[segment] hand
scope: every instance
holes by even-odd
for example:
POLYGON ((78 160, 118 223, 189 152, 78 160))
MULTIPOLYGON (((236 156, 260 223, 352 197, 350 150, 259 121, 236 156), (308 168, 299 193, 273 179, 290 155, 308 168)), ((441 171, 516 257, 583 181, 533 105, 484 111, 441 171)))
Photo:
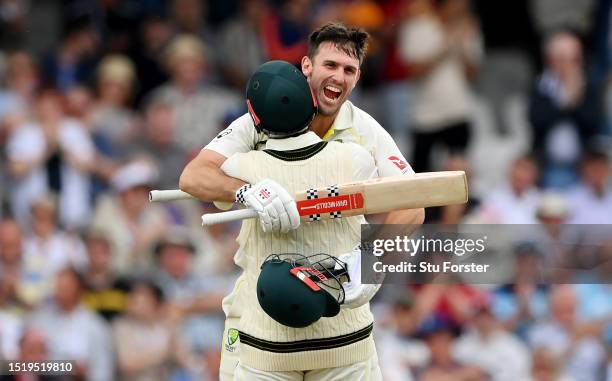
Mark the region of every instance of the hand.
POLYGON ((264 232, 278 232, 285 233, 292 229, 296 229, 300 224, 300 218, 295 201, 291 195, 280 185, 273 180, 267 179, 259 182, 253 185, 248 184, 240 188, 236 193, 236 201, 241 203, 248 207, 257 211, 259 215, 259 221, 264 232))
POLYGON ((342 284, 345 294, 345 298, 342 307, 349 308, 357 308, 369 302, 379 290, 384 279, 384 275, 381 274, 379 279, 376 279, 377 284, 361 284, 361 258, 362 254, 360 244, 350 252, 341 255, 337 258, 346 265, 349 277, 349 281, 342 284))

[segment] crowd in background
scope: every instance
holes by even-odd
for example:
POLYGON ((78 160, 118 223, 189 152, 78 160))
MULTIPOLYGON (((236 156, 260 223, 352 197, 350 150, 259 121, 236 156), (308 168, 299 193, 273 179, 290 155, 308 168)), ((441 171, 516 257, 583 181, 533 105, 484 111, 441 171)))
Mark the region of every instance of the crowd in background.
MULTIPOLYGON (((372 36, 353 102, 376 118, 392 135, 416 171, 467 170, 472 200, 466 205, 427 210, 427 223, 530 224, 557 227, 561 224, 612 224, 611 156, 612 152, 611 0, 210 0, 0 0, 0 359, 75 359, 78 377, 89 380, 217 380, 224 318, 220 302, 239 274, 232 261, 239 224, 200 227, 199 216, 215 207, 195 201, 148 204, 149 189, 176 189, 182 168, 200 149, 234 119, 245 112, 244 87, 249 76, 261 63, 275 58, 298 64, 307 51, 307 36, 313 28, 331 20, 365 28, 372 36)), ((385 380, 486 380, 583 381, 612 380, 612 288, 607 284, 545 285, 519 279, 515 284, 501 286, 451 285, 386 286, 373 304, 378 352, 385 380)), ((596 241, 602 257, 610 261, 612 251, 608 236, 596 241)), ((523 259, 543 254, 532 248, 516 247, 523 259)))

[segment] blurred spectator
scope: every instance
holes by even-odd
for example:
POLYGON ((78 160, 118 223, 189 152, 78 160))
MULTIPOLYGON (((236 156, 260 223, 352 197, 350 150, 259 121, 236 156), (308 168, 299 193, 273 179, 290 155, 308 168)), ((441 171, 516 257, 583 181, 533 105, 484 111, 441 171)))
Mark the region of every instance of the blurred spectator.
POLYGON ((127 293, 129 286, 127 279, 117 276, 113 270, 112 265, 113 254, 110 243, 104 235, 94 231, 87 235, 85 243, 87 248, 88 264, 83 273, 84 285, 83 300, 84 304, 107 320, 111 320, 116 316, 125 310, 127 303, 127 293))
POLYGON ((79 237, 59 230, 57 226, 57 210, 55 201, 50 197, 46 197, 35 200, 32 205, 32 226, 31 233, 26 236, 24 243, 24 250, 22 270, 23 276, 21 287, 24 299, 31 305, 36 305, 51 294, 53 282, 57 273, 64 268, 68 266, 80 269, 85 267, 87 260, 84 246, 79 237))
POLYGON ((1 136, 10 134, 20 121, 29 114, 30 110, 34 101, 35 95, 39 85, 38 70, 33 58, 25 52, 21 51, 17 51, 7 56, 6 71, 2 85, 5 85, 0 88, 0 142, 4 141, 1 136))
POLYGON ((62 90, 66 90, 79 84, 84 84, 92 78, 94 70, 93 56, 98 46, 98 37, 90 21, 87 17, 83 16, 68 21, 64 26, 65 27, 64 34, 59 47, 48 55, 43 61, 42 68, 44 75, 45 83, 51 86, 62 90))
POLYGON ((568 375, 577 381, 593 381, 601 379, 606 352, 600 341, 584 322, 579 321, 577 315, 577 300, 574 288, 570 285, 559 285, 552 289, 549 301, 551 316, 547 321, 538 322, 532 329, 529 335, 529 344, 535 349, 543 347, 549 350, 558 357, 568 375))
POLYGON ((310 30, 310 8, 312 5, 312 0, 287 0, 279 3, 277 9, 269 9, 262 21, 261 28, 261 38, 267 58, 271 60, 284 60, 297 65, 301 62, 302 57, 307 54, 307 40, 310 30))
POLYGON ((22 232, 17 222, 11 219, 0 220, 0 275, 12 269, 19 269, 21 265, 23 250, 22 232))
POLYGON ((26 0, 4 0, 0 2, 0 49, 5 50, 18 48, 23 41, 23 38, 27 30, 27 21, 30 9, 30 2, 26 0))
POLYGON ((8 279, 3 275, 0 279, 0 360, 12 360, 17 359, 19 338, 21 334, 23 323, 21 316, 11 309, 10 301, 12 290, 10 290, 11 286, 8 279))
POLYGON ((266 0, 241 0, 240 5, 240 12, 238 17, 231 19, 224 25, 219 34, 219 39, 220 59, 223 64, 219 67, 225 77, 226 81, 240 91, 244 89, 247 81, 250 76, 258 67, 266 61, 266 56, 263 47, 260 35, 260 29, 263 18, 266 13, 266 0))
MULTIPOLYGON (((34 329, 28 328, 22 333, 18 339, 18 355, 10 359, 27 362, 34 362, 47 361, 51 360, 48 349, 46 337, 42 333, 34 329)), ((41 375, 35 375, 31 374, 25 375, 0 375, 0 381, 19 381, 23 380, 42 381, 59 381, 66 380, 66 377, 61 376, 41 375)))
POLYGON ((612 224, 612 191, 610 191, 608 182, 610 174, 610 159, 604 150, 598 150, 593 147, 588 149, 583 156, 581 166, 581 180, 578 185, 569 191, 567 195, 570 209, 570 216, 569 223, 578 224, 612 224))
POLYGON ((144 138, 133 144, 132 150, 144 154, 152 155, 159 173, 159 177, 155 184, 157 189, 172 189, 177 188, 180 174, 180 168, 184 167, 188 161, 186 151, 174 141, 174 135, 176 128, 176 112, 171 105, 161 102, 155 101, 147 105, 144 114, 144 138))
POLYGON ((539 45, 529 8, 533 0, 517 0, 506 2, 493 2, 486 0, 474 0, 474 4, 481 26, 485 47, 485 55, 478 77, 478 87, 481 102, 485 102, 493 113, 495 130, 502 134, 509 134, 517 127, 512 124, 511 112, 513 104, 526 102, 535 68, 535 63, 538 59, 539 45))
POLYGON ((83 228, 89 221, 91 210, 89 197, 90 193, 90 174, 94 151, 92 141, 83 125, 72 119, 66 119, 63 114, 60 94, 50 91, 41 94, 37 101, 37 121, 20 126, 10 137, 7 146, 7 152, 9 168, 13 180, 11 197, 13 213, 22 226, 29 226, 31 221, 29 217, 30 205, 33 200, 51 192, 58 193, 58 214, 60 224, 69 229, 83 228))
POLYGON ((544 318, 547 312, 547 286, 543 284, 542 271, 544 264, 544 254, 534 242, 521 242, 513 248, 514 262, 513 283, 498 288, 492 295, 491 302, 491 309, 497 319, 510 331, 525 339, 529 328, 534 321, 544 318))
POLYGON ((118 317, 113 323, 112 329, 118 365, 119 380, 143 381, 170 380, 172 361, 179 356, 176 340, 172 327, 163 322, 163 299, 161 290, 154 285, 146 281, 138 281, 133 284, 128 295, 126 315, 118 317))
POLYGON ((163 51, 170 40, 172 36, 172 28, 169 21, 156 12, 145 17, 140 26, 137 42, 130 53, 130 56, 133 60, 134 64, 138 69, 136 73, 138 86, 135 93, 135 104, 140 105, 145 95, 158 86, 164 83, 168 78, 160 58, 163 56, 163 51))
POLYGON ((545 42, 545 66, 535 85, 530 99, 529 118, 534 132, 533 150, 536 154, 543 169, 542 184, 547 187, 563 188, 574 184, 577 180, 576 167, 584 145, 598 133, 602 119, 601 107, 602 103, 601 92, 597 85, 588 81, 585 74, 584 59, 581 41, 574 35, 567 32, 556 32, 545 42))
POLYGON ((393 290, 390 302, 390 327, 377 331, 376 340, 380 344, 377 348, 381 369, 385 381, 408 381, 413 379, 412 374, 414 370, 425 365, 428 360, 429 354, 427 347, 419 340, 415 338, 421 320, 417 315, 414 305, 413 297, 407 289, 398 288, 393 290))
POLYGON ((203 84, 206 63, 203 44, 199 39, 191 35, 179 35, 171 42, 166 51, 166 64, 171 76, 170 82, 156 89, 151 96, 151 101, 166 103, 172 106, 175 115, 177 119, 177 127, 175 131, 175 138, 179 145, 186 151, 199 150, 208 142, 224 127, 222 123, 226 114, 238 105, 239 97, 225 89, 203 84))
POLYGON ((452 350, 454 341, 460 333, 460 329, 445 319, 438 315, 432 315, 429 319, 424 322, 420 334, 424 339, 429 349, 430 359, 426 366, 418 370, 416 378, 417 381, 440 381, 450 379, 458 381, 467 380, 473 381, 488 380, 483 371, 476 367, 469 365, 462 365, 458 363, 453 359, 452 350))
POLYGON ((488 306, 483 306, 475 315, 472 322, 473 326, 471 330, 465 333, 457 340, 453 352, 455 357, 460 363, 477 365, 488 373, 494 381, 526 380, 530 373, 530 353, 528 347, 517 337, 507 332, 496 319, 488 306))
POLYGON ((540 192, 537 187, 538 169, 535 159, 527 154, 516 159, 511 165, 508 175, 508 183, 488 194, 482 204, 478 213, 487 223, 514 224, 533 224, 537 222, 536 217, 536 210, 540 196, 540 192))
POLYGON ((68 268, 57 273, 55 285, 55 294, 53 302, 38 309, 30 319, 29 325, 40 331, 45 335, 49 350, 49 359, 60 360, 72 360, 76 362, 75 369, 75 374, 87 380, 105 381, 113 379, 113 359, 111 339, 109 328, 101 318, 81 304, 82 288, 82 280, 75 270, 68 268))
POLYGON ((468 0, 419 0, 412 3, 411 10, 412 14, 400 29, 400 52, 415 76, 416 86, 414 97, 414 148, 412 166, 417 173, 432 170, 432 150, 440 143, 450 150, 450 155, 463 155, 470 139, 472 106, 468 80, 470 76, 476 69, 482 54, 482 44, 477 23, 470 13, 468 0))
POLYGON ((109 55, 102 60, 97 71, 97 98, 91 113, 91 124, 98 148, 103 155, 117 159, 125 159, 129 149, 129 145, 140 137, 137 115, 129 108, 135 85, 135 68, 130 59, 121 55, 109 55))
POLYGON ((148 203, 148 193, 152 185, 157 181, 158 175, 157 171, 148 160, 136 160, 120 168, 112 178, 113 194, 100 198, 96 206, 92 221, 91 228, 105 235, 110 240, 113 253, 113 268, 122 275, 130 273, 134 274, 147 269, 151 264, 153 244, 157 241, 166 227, 166 221, 162 210, 156 205, 148 203))
POLYGON ((578 2, 570 0, 530 0, 532 18, 541 37, 545 37, 562 28, 568 28, 577 32, 582 36, 586 36, 590 33, 594 23, 594 19, 593 15, 597 8, 597 0, 583 0, 578 2))
POLYGON ((550 350, 546 348, 539 348, 533 351, 533 362, 530 381, 571 381, 574 379, 567 376, 563 371, 561 362, 558 356, 557 356, 550 350))
POLYGON ((180 323, 182 339, 188 344, 192 350, 200 352, 208 352, 213 351, 218 356, 218 343, 221 341, 224 321, 221 312, 221 301, 228 285, 222 281, 220 277, 213 275, 200 276, 193 271, 194 247, 186 231, 181 229, 171 229, 158 244, 156 251, 160 269, 157 279, 157 283, 161 288, 168 302, 168 310, 171 321, 180 323))

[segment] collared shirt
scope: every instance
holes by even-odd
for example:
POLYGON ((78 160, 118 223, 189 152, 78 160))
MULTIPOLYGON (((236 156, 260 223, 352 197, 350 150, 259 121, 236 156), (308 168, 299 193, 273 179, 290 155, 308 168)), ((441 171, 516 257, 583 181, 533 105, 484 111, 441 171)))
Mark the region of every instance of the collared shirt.
MULTIPOLYGON (((358 144, 367 150, 375 160, 379 176, 383 177, 414 173, 412 169, 387 131, 371 116, 348 101, 342 105, 333 124, 323 138, 323 140, 330 141, 350 142, 358 144)), ((268 137, 262 133, 257 133, 250 115, 247 113, 237 119, 206 146, 205 149, 210 149, 226 157, 236 153, 245 153, 255 149, 262 149, 267 148, 268 137)))

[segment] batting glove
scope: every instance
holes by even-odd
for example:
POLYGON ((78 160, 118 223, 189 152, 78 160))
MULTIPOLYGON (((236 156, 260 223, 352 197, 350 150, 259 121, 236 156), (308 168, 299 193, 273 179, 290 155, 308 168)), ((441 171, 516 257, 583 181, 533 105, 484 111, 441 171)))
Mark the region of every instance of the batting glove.
POLYGON ((283 187, 273 180, 267 179, 254 184, 247 184, 240 188, 236 193, 236 201, 258 212, 261 226, 264 232, 278 232, 285 233, 292 229, 296 229, 300 224, 300 218, 295 201, 291 195, 283 187))
POLYGON ((345 294, 345 298, 342 307, 351 309, 360 307, 368 303, 375 295, 381 287, 384 276, 380 276, 378 280, 376 278, 377 284, 361 284, 361 260, 362 256, 360 244, 350 252, 341 255, 337 258, 346 265, 350 281, 346 282, 342 284, 345 294))

